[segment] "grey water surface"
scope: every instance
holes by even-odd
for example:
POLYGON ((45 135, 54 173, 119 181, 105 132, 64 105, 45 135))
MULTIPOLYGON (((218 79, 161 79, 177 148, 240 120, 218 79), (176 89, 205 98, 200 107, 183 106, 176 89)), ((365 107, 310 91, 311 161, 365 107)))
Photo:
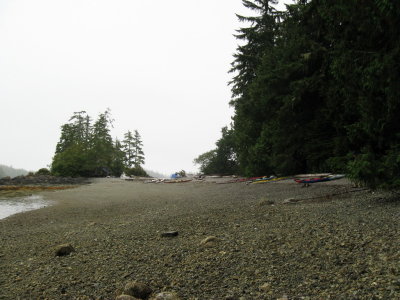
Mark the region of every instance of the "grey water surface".
POLYGON ((9 216, 14 214, 23 212, 37 209, 45 207, 51 205, 50 201, 44 200, 42 196, 38 195, 32 195, 24 197, 19 197, 4 199, 0 199, 0 219, 3 219, 9 216))

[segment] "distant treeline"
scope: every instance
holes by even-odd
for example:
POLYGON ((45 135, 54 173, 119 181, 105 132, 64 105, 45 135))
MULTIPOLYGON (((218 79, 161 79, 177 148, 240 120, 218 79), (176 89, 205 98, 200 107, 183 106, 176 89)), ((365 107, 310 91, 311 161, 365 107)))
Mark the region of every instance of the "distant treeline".
POLYGON ((28 174, 28 171, 23 169, 16 169, 10 166, 2 165, 0 163, 0 178, 9 176, 10 177, 14 177, 28 174))
POLYGON ((345 173, 354 180, 372 187, 400 188, 400 1, 388 0, 368 0, 364 1, 348 0, 337 1, 319 0, 300 0, 295 4, 287 6, 287 11, 277 11, 270 5, 277 1, 244 0, 243 4, 253 12, 251 17, 237 16, 249 25, 238 30, 236 37, 242 41, 236 52, 232 65, 233 79, 231 83, 233 96, 231 103, 235 110, 232 126, 222 129, 222 136, 215 149, 201 155, 195 160, 205 173, 238 173, 249 176, 274 174, 279 175, 327 171, 345 173))
POLYGON ((69 122, 61 126, 61 134, 51 166, 51 173, 55 175, 62 176, 100 177, 107 176, 119 176, 124 172, 128 175, 147 176, 141 165, 144 164, 144 157, 142 140, 137 130, 133 133, 129 130, 124 136, 124 140, 120 141, 116 138, 114 141, 110 134, 110 128, 113 122, 110 111, 106 110, 105 112, 100 114, 94 123, 89 115, 84 111, 74 113, 69 122))

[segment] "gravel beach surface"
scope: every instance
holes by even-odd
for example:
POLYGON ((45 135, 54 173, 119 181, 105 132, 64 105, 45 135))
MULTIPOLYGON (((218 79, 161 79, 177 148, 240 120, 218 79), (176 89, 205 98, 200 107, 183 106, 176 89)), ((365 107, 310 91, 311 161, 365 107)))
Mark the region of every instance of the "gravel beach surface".
POLYGON ((142 282, 154 292, 150 297, 161 292, 173 292, 183 299, 400 299, 400 200, 391 194, 354 188, 345 179, 329 182, 313 184, 306 189, 291 180, 262 184, 191 182, 170 184, 148 184, 117 179, 97 179, 90 184, 67 190, 40 193, 47 199, 53 201, 54 205, 41 209, 11 216, 0 221, 0 299, 114 299, 123 292, 125 285, 132 281, 142 282), (59 245, 71 247, 60 250, 59 245))

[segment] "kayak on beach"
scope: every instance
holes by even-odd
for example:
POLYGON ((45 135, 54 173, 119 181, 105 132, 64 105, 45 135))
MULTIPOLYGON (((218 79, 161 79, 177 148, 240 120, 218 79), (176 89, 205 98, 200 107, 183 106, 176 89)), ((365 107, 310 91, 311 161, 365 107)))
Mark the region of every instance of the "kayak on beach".
POLYGON ((345 177, 345 175, 341 174, 335 174, 337 175, 332 175, 316 177, 306 178, 295 178, 294 181, 296 181, 298 183, 303 183, 307 184, 312 183, 323 182, 335 180, 340 179, 345 177))
POLYGON ((258 180, 251 182, 251 184, 266 183, 270 182, 274 182, 290 179, 294 177, 273 177, 275 178, 270 178, 258 180))
POLYGON ((162 182, 164 183, 184 183, 192 181, 192 179, 181 179, 179 180, 166 180, 162 182))

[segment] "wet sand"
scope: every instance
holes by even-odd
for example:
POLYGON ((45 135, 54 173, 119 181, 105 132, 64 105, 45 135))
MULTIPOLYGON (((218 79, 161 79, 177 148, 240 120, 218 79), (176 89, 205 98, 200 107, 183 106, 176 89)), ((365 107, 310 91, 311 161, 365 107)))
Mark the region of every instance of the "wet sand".
POLYGON ((206 183, 148 184, 111 179, 98 179, 91 184, 67 190, 41 193, 45 198, 55 202, 53 206, 12 216, 0 221, 0 299, 115 299, 128 281, 137 280, 145 283, 155 291, 174 291, 183 299, 277 299, 286 295, 288 299, 400 299, 400 201, 389 194, 355 189, 345 179, 315 184, 306 189, 291 181, 247 185, 243 183, 224 184, 206 183), (69 243, 76 249, 69 256, 55 257, 54 246, 69 243), (161 232, 179 231, 179 236, 169 238, 161 237, 161 232), (211 244, 200 244, 208 235, 217 237, 211 244))

